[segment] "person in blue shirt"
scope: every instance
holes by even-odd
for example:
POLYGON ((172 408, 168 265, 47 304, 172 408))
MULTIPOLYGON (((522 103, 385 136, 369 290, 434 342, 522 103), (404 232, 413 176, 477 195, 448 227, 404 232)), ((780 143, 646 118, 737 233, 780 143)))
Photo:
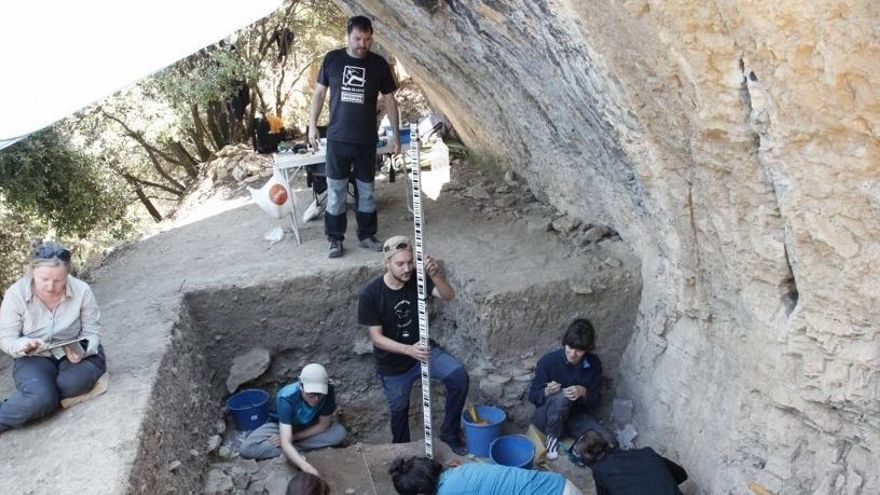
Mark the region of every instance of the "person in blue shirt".
POLYGON ((426 457, 409 457, 396 459, 389 470, 396 492, 402 495, 565 495, 581 495, 580 490, 560 474, 552 472, 531 470, 493 464, 470 463, 444 470, 442 465, 435 461, 426 457))
POLYGON ((321 364, 312 363, 305 366, 300 374, 299 380, 283 387, 277 394, 277 422, 268 422, 260 426, 245 438, 239 453, 242 458, 262 460, 283 455, 302 471, 319 476, 318 472, 299 452, 337 445, 343 441, 346 435, 346 431, 343 426, 333 420, 333 414, 336 408, 334 385, 329 384, 328 374, 321 364))
POLYGON ((547 436, 547 458, 552 461, 558 457, 558 439, 568 434, 575 437, 591 429, 602 432, 611 444, 616 444, 613 435, 600 424, 591 412, 600 404, 602 367, 599 358, 590 352, 595 348, 595 330, 589 319, 577 318, 570 324, 562 339, 563 348, 545 354, 537 363, 535 375, 529 391, 529 399, 536 407, 532 423, 547 436))
POLYGON ((574 461, 579 464, 585 464, 591 468, 595 484, 597 495, 682 495, 679 485, 688 479, 687 471, 676 463, 660 455, 649 447, 630 450, 617 450, 610 445, 600 433, 590 429, 574 443, 571 449, 574 455, 574 461))

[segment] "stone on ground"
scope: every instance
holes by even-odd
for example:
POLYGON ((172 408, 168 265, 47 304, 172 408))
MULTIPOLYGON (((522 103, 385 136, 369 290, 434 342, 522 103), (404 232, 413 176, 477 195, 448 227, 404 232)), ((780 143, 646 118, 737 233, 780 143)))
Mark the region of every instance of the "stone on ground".
POLYGON ((253 348, 246 353, 236 356, 233 361, 226 383, 228 391, 231 393, 235 392, 241 385, 257 378, 263 374, 268 368, 271 362, 271 356, 268 350, 261 348, 253 348))

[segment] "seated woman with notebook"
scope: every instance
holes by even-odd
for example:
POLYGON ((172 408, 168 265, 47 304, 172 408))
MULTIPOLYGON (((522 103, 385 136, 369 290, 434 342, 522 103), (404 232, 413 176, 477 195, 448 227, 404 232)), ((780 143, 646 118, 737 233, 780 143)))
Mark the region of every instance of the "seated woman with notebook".
POLYGON ((100 312, 91 289, 88 284, 70 275, 71 252, 62 245, 52 242, 37 244, 32 253, 27 274, 7 289, 0 305, 0 350, 15 358, 13 374, 16 390, 6 401, 0 404, 0 432, 22 426, 31 421, 49 415, 61 406, 66 407, 106 390, 107 383, 105 358, 101 342, 100 312))

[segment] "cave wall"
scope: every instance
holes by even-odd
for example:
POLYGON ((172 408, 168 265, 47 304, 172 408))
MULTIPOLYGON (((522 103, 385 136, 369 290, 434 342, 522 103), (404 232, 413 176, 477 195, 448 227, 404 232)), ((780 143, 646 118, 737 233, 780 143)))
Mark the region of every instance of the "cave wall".
POLYGON ((880 453, 880 257, 880 165, 878 147, 880 60, 878 4, 864 1, 776 2, 731 1, 422 0, 338 0, 345 10, 373 17, 378 41, 395 54, 474 152, 505 164, 527 179, 536 194, 563 211, 587 221, 611 223, 642 258, 643 289, 637 326, 621 367, 626 392, 635 400, 641 441, 678 458, 688 468, 701 493, 742 492, 755 481, 778 493, 871 493, 880 483, 875 465, 880 453))

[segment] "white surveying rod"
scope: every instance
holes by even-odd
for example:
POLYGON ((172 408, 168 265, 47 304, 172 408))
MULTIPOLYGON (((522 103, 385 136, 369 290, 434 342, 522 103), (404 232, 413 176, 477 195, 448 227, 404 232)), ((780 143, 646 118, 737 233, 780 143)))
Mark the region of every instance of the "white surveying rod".
MULTIPOLYGON (((418 296, 419 341, 430 354, 429 327, 427 311, 427 301, 426 280, 423 245, 420 162, 420 142, 417 123, 410 123, 410 160, 414 233, 414 242, 413 249, 416 265, 418 296)), ((430 371, 428 362, 421 362, 422 401, 426 457, 433 460, 433 444, 430 387, 430 371)))

